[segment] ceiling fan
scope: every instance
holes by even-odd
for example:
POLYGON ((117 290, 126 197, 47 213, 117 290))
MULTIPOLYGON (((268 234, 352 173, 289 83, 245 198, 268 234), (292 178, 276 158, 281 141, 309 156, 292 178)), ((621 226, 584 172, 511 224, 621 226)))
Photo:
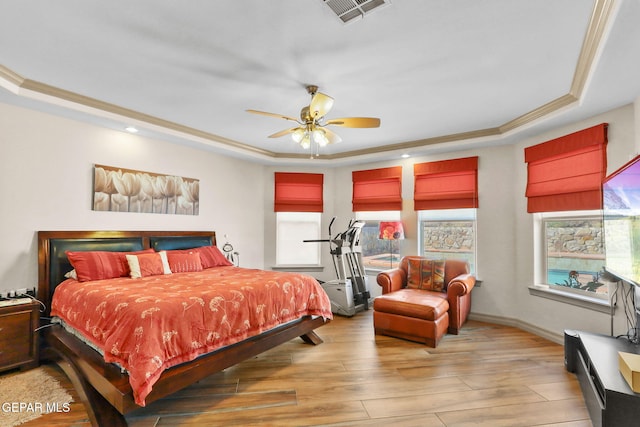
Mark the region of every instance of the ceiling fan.
POLYGON ((293 140, 304 148, 307 149, 311 147, 311 143, 314 142, 321 147, 329 144, 342 142, 342 138, 326 126, 338 126, 354 128, 375 128, 380 126, 380 119, 367 117, 351 117, 332 119, 325 119, 325 115, 330 111, 333 105, 334 99, 328 95, 318 92, 318 87, 314 85, 307 85, 306 90, 311 96, 311 101, 309 105, 302 108, 300 114, 300 120, 292 117, 274 113, 248 109, 246 112, 280 118, 296 122, 299 126, 283 130, 268 136, 271 138, 276 138, 291 134, 293 140))

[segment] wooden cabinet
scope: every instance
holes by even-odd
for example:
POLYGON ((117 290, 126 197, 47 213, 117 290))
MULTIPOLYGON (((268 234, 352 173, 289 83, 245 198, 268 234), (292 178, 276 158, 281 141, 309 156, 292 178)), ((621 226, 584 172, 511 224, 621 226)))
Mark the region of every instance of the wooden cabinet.
POLYGON ((625 339, 619 339, 608 336, 577 331, 578 343, 570 352, 575 353, 566 355, 569 361, 575 357, 575 371, 581 387, 586 405, 594 427, 636 427, 640 425, 640 394, 634 393, 629 386, 619 370, 618 351, 640 354, 640 345, 632 343, 625 339))
POLYGON ((0 371, 16 368, 29 369, 38 366, 39 361, 38 340, 36 329, 39 325, 39 304, 36 302, 29 303, 11 306, 0 307, 0 371))

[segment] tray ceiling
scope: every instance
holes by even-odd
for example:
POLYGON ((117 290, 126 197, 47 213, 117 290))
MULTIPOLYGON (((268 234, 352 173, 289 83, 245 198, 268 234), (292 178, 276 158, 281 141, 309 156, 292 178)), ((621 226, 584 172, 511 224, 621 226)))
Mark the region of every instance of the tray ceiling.
POLYGON ((382 122, 378 129, 335 129, 344 141, 322 148, 320 159, 344 162, 422 153, 431 150, 508 142, 524 131, 540 130, 588 117, 634 101, 640 93, 640 5, 634 1, 534 0, 438 1, 394 0, 346 24, 321 0, 235 1, 231 0, 176 2, 164 0, 148 0, 105 2, 72 0, 40 1, 5 3, 0 21, 0 101, 35 108, 118 129, 133 123, 141 134, 267 162, 284 162, 309 158, 309 153, 287 137, 270 140, 267 136, 289 126, 284 120, 247 114, 246 109, 269 111, 295 117, 310 100, 304 85, 314 84, 336 100, 329 117, 358 116, 380 117, 382 122))

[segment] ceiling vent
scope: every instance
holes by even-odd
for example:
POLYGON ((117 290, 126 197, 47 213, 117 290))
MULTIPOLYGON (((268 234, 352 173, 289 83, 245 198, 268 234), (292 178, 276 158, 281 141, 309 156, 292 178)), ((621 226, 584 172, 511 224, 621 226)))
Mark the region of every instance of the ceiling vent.
POLYGON ((340 19, 345 23, 362 18, 367 14, 379 8, 390 4, 390 0, 323 0, 340 19))

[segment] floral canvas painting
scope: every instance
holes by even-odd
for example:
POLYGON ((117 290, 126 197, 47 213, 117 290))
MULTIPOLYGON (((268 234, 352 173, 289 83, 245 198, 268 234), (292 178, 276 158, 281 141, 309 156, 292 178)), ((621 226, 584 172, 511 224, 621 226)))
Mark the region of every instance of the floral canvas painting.
POLYGON ((199 180, 190 178, 125 169, 95 164, 94 169, 93 210, 102 211, 153 213, 193 215, 199 215, 199 180))

